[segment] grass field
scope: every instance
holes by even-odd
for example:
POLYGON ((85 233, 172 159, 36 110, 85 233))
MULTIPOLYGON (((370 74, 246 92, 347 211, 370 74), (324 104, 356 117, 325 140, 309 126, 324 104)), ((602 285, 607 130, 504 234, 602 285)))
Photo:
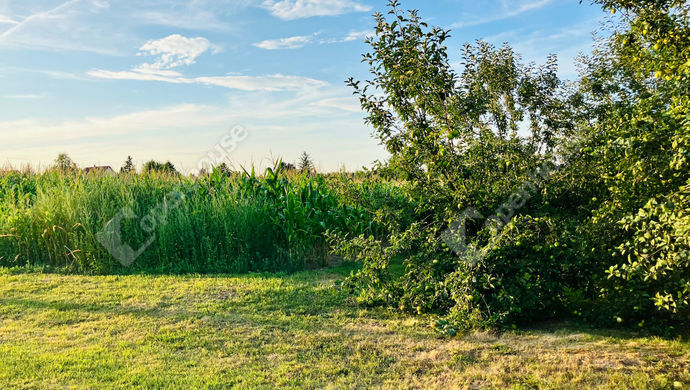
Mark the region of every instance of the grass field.
POLYGON ((348 271, 344 267, 286 275, 198 276, 73 276, 28 273, 0 275, 0 389, 95 388, 433 388, 687 388, 690 384, 690 345, 683 341, 644 337, 612 331, 589 331, 556 324, 502 334, 476 333, 450 339, 437 336, 428 326, 428 318, 403 316, 383 309, 359 308, 332 285, 348 271))

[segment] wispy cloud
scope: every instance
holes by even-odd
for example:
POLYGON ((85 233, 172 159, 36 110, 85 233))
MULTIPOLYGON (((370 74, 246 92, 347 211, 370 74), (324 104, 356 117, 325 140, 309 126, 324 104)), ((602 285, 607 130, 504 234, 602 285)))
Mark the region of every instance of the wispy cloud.
POLYGON ((123 80, 155 81, 161 81, 170 83, 185 84, 192 83, 191 79, 185 79, 179 72, 169 71, 146 71, 139 69, 136 71, 112 71, 99 69, 97 70, 88 71, 87 74, 92 77, 104 79, 123 80))
POLYGON ((174 128, 193 124, 193 120, 188 118, 192 117, 198 121, 199 113, 204 110, 204 106, 192 104, 184 104, 157 110, 147 110, 124 115, 90 118, 77 121, 69 121, 61 123, 54 123, 33 119, 0 122, 0 144, 7 146, 22 144, 29 141, 53 142, 60 140, 71 140, 105 136, 117 136, 140 133, 145 127, 152 131, 169 127, 174 128))
POLYGON ((105 79, 124 80, 157 81, 178 84, 196 84, 214 86, 247 91, 293 91, 328 86, 326 82, 306 77, 277 74, 260 76, 236 75, 193 77, 184 77, 180 74, 176 72, 169 72, 163 73, 159 72, 121 71, 94 70, 87 72, 89 76, 105 79))
POLYGON ((502 12, 482 18, 469 18, 465 20, 459 21, 451 25, 452 28, 459 28, 470 27, 494 22, 511 18, 532 10, 536 10, 545 6, 552 2, 554 0, 537 0, 525 2, 524 0, 501 0, 501 7, 502 12))
MULTIPOLYGON (((33 119, 10 121, 0 121, 0 154, 11 162, 26 160, 46 166, 50 164, 52 158, 62 151, 66 151, 79 162, 85 164, 100 162, 116 164, 128 154, 133 154, 147 158, 174 158, 183 152, 189 152, 196 139, 201 137, 202 129, 223 129, 230 124, 228 114, 211 107, 194 104, 183 104, 163 108, 139 111, 114 116, 90 117, 62 122, 33 119), (175 134, 191 128, 197 129, 197 136, 173 139, 175 134), (109 145, 108 149, 103 147, 104 139, 109 145)), ((208 145, 214 145, 212 137, 208 145)))
POLYGON ((48 94, 44 92, 45 93, 35 94, 12 94, 4 95, 5 98, 10 99, 38 99, 45 98, 48 94))
POLYGON ((273 0, 267 0, 263 2, 262 6, 270 11, 272 15, 284 20, 292 20, 317 16, 333 16, 353 12, 364 12, 372 10, 370 6, 351 0, 283 0, 279 1, 273 0))
POLYGON ((142 0, 134 2, 125 2, 101 0, 68 0, 50 8, 42 4, 53 2, 10 0, 7 7, 0 6, 0 46, 22 49, 26 48, 50 51, 80 51, 111 55, 122 55, 120 48, 131 43, 139 35, 135 30, 141 26, 160 25, 195 30, 233 30, 236 26, 223 21, 223 16, 236 12, 258 2, 258 0, 170 0, 165 2, 157 0, 142 0))
MULTIPOLYGON (((51 8, 31 13, 26 16, 12 15, 8 17, 11 27, 0 33, 0 47, 27 48, 51 51, 59 51, 64 50, 88 52, 111 55, 121 54, 115 49, 114 40, 118 35, 118 30, 104 29, 96 23, 96 29, 92 20, 95 14, 104 14, 110 4, 105 0, 69 0, 51 8)), ((35 7, 30 7, 30 11, 35 7)))
POLYGON ((197 84, 222 87, 247 91, 272 91, 299 90, 309 88, 316 88, 329 85, 325 82, 305 77, 276 74, 260 76, 253 76, 232 74, 220 76, 187 77, 173 69, 194 64, 199 56, 208 51, 215 51, 219 49, 204 37, 189 38, 175 34, 165 38, 146 42, 140 49, 139 55, 157 56, 154 62, 140 64, 129 71, 113 71, 100 69, 87 72, 89 76, 104 79, 150 81, 157 81, 178 84, 197 84))
POLYGON ((325 87, 329 84, 326 82, 306 77, 277 74, 261 76, 234 75, 207 77, 199 77, 192 79, 194 82, 203 84, 223 87, 233 89, 238 89, 248 91, 271 91, 298 90, 325 87))
POLYGON ((542 30, 520 29, 505 31, 498 34, 485 37, 483 39, 496 45, 506 42, 510 45, 528 61, 542 63, 550 53, 558 55, 559 75, 564 78, 574 79, 577 75, 577 70, 575 64, 576 57, 581 53, 589 53, 593 49, 591 34, 604 19, 605 16, 570 25, 565 25, 558 29, 550 31, 542 30))
POLYGON ((32 68, 20 67, 8 66, 10 67, 0 67, 0 74, 21 73, 26 73, 44 75, 54 79, 67 80, 77 80, 84 81, 89 80, 89 78, 74 73, 62 71, 52 70, 36 69, 32 68))
POLYGON ((224 31, 235 30, 237 23, 228 23, 225 19, 253 5, 257 4, 259 0, 168 0, 164 1, 150 0, 141 0, 134 2, 118 2, 118 6, 125 8, 125 12, 136 22, 151 25, 160 25, 191 30, 210 31, 224 31))
POLYGON ((366 30, 362 31, 352 31, 345 36, 344 37, 327 39, 320 41, 321 44, 338 43, 360 41, 364 40, 366 37, 375 35, 375 31, 371 30, 366 30))
POLYGON ((372 36, 376 33, 372 30, 366 30, 364 31, 359 31, 351 32, 344 38, 343 39, 344 42, 348 42, 353 41, 362 40, 369 36, 372 36))
POLYGON ((324 99, 317 101, 313 104, 317 106, 337 108, 338 109, 351 112, 361 112, 362 110, 360 105, 358 101, 355 97, 343 97, 339 98, 330 98, 324 99))
POLYGON ((313 42, 315 35, 307 35, 303 36, 296 36, 284 38, 275 39, 271 40, 265 40, 254 44, 254 46, 264 49, 269 50, 291 49, 295 49, 303 47, 309 43, 313 42))
POLYGON ((9 37, 34 23, 38 23, 42 21, 59 18, 61 17, 61 12, 78 3, 78 0, 70 0, 63 3, 58 6, 48 10, 35 13, 25 18, 20 22, 14 23, 14 26, 0 34, 0 42, 7 39, 9 37))
POLYGON ((9 18, 1 14, 0 15, 0 24, 19 24, 19 22, 9 18))
POLYGON ((216 107, 196 104, 183 104, 116 115, 92 117, 63 121, 33 119, 8 121, 0 121, 0 154, 5 161, 13 163, 30 162, 47 166, 59 152, 68 152, 82 167, 93 164, 119 166, 127 155, 132 155, 141 162, 149 159, 170 160, 183 169, 192 169, 233 125, 240 124, 249 129, 250 135, 231 157, 232 161, 244 165, 254 163, 270 165, 266 158, 272 151, 274 156, 283 156, 287 161, 298 156, 309 139, 308 145, 320 145, 315 157, 327 159, 326 169, 336 169, 345 161, 350 168, 358 168, 386 155, 381 148, 370 141, 369 128, 353 125, 360 115, 336 106, 348 106, 345 98, 329 97, 336 93, 342 96, 342 91, 330 89, 314 91, 286 99, 272 100, 262 93, 242 93, 231 97, 226 105, 216 107))
POLYGON ((374 34, 373 30, 366 30, 364 31, 357 31, 348 33, 345 37, 316 39, 319 33, 315 33, 312 35, 289 37, 262 41, 254 44, 253 45, 260 48, 268 50, 295 49, 301 48, 310 44, 328 44, 348 42, 362 40, 366 37, 374 34))

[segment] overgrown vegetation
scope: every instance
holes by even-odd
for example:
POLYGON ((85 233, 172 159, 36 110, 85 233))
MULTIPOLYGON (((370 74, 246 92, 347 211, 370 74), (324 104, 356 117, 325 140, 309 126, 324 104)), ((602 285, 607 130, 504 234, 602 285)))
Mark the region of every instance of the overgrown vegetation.
POLYGON ((371 68, 370 82, 349 81, 367 114, 366 120, 392 157, 369 172, 316 175, 311 157, 305 152, 297 165, 279 162, 263 175, 232 173, 225 165, 192 179, 177 173, 172 163, 147 162, 143 173, 114 176, 78 174, 66 154, 57 160, 57 170, 41 174, 3 173, 0 178, 0 266, 44 265, 84 273, 122 272, 126 269, 112 258, 95 236, 124 207, 139 217, 123 219, 120 239, 135 248, 150 244, 127 272, 239 272, 261 270, 298 270, 309 264, 324 264, 330 250, 360 264, 342 286, 356 295, 360 304, 381 305, 436 318, 433 325, 439 333, 453 335, 466 328, 513 327, 544 320, 564 319, 607 326, 617 325, 670 334, 690 325, 690 10, 685 0, 596 0, 606 10, 622 15, 590 56, 583 59, 581 77, 569 86, 558 78, 555 56, 542 66, 526 63, 507 45, 498 48, 481 41, 463 46, 463 66, 458 72, 450 65, 445 44, 450 32, 425 24, 416 11, 406 12, 393 0, 388 15, 376 14, 376 35, 368 40, 372 50, 362 58, 371 68))
POLYGON ((97 273, 146 271, 153 272, 241 272, 261 270, 298 270, 308 264, 323 265, 328 251, 324 233, 354 234, 371 233, 371 227, 366 211, 342 204, 326 186, 323 178, 294 175, 289 178, 270 168, 262 177, 251 173, 240 175, 230 175, 218 170, 197 180, 174 174, 154 172, 113 176, 51 171, 40 174, 9 172, 0 176, 0 265, 8 267, 31 265, 43 265, 74 272, 97 273), (133 213, 132 218, 122 218, 118 241, 136 249, 149 245, 129 269, 118 263, 98 241, 97 234, 125 207, 133 213))
POLYGON ((387 15, 376 14, 376 35, 368 40, 372 50, 363 57, 373 76, 365 83, 349 80, 376 135, 393 157, 379 170, 400 183, 409 203, 404 221, 391 213, 376 219, 392 233, 385 237, 334 238, 340 252, 364 264, 348 281, 362 303, 391 305, 407 311, 439 314, 438 331, 453 334, 460 328, 513 325, 557 318, 570 318, 608 325, 617 324, 667 332, 690 323, 690 121, 690 31, 686 1, 597 1, 607 10, 623 14, 609 37, 602 40, 591 57, 585 58, 581 79, 568 88, 556 76, 556 59, 552 57, 543 67, 523 63, 508 45, 498 48, 481 41, 464 46, 462 72, 456 73, 448 60, 444 42, 450 33, 440 28, 428 28, 416 11, 404 12, 394 0, 387 15))

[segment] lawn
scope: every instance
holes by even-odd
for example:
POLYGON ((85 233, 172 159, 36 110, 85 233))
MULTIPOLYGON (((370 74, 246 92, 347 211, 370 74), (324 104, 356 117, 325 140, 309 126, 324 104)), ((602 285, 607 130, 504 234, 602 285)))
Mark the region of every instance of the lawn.
POLYGON ((0 275, 0 388, 62 388, 417 388, 669 388, 690 386, 690 343, 650 337, 612 331, 590 331, 559 324, 499 334, 479 332, 450 339, 436 335, 429 327, 429 318, 412 317, 377 308, 359 307, 333 286, 348 270, 342 267, 286 275, 262 274, 235 276, 74 276, 28 273, 0 275))

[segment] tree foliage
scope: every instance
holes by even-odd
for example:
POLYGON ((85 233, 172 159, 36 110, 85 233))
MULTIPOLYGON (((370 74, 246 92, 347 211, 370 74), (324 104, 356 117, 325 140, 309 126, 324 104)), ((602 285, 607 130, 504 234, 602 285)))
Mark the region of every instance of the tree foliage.
POLYGON ((373 77, 366 81, 348 80, 367 115, 366 120, 392 157, 379 171, 399 181, 409 200, 408 222, 389 213, 378 220, 389 227, 386 236, 337 239, 340 252, 364 264, 348 281, 363 303, 383 303, 418 312, 436 312, 443 316, 443 332, 458 326, 505 325, 528 321, 566 317, 643 326, 647 320, 675 323, 687 322, 690 293, 689 259, 690 176, 687 161, 690 154, 688 62, 688 8, 684 1, 598 1, 607 10, 621 13, 611 36, 598 42, 596 51, 584 60, 581 79, 568 88, 557 77, 556 57, 550 56, 544 66, 525 64, 509 46, 496 47, 481 41, 464 45, 462 67, 458 73, 449 63, 445 44, 450 32, 424 23, 416 11, 402 12, 398 0, 391 0, 388 15, 376 14, 376 35, 366 40, 372 49, 362 57, 373 77), (461 226, 464 248, 482 248, 480 257, 475 250, 454 251, 445 237, 469 209, 471 218, 461 226))
POLYGON ((68 154, 64 153, 60 153, 55 160, 55 168, 60 171, 64 172, 73 171, 77 169, 76 163, 70 158, 68 154))
POLYGON ((305 150, 300 156, 297 167, 300 173, 305 173, 309 174, 313 172, 315 169, 314 164, 312 160, 312 158, 305 150))
POLYGON ((154 160, 150 160, 144 164, 143 171, 149 173, 156 172, 172 174, 176 174, 177 171, 173 164, 169 161, 162 163, 154 160))
POLYGON ((611 266, 608 272, 611 278, 620 278, 639 293, 650 297, 658 308, 669 313, 672 318, 687 318, 690 313, 690 165, 690 25, 688 18, 689 8, 686 1, 600 1, 604 7, 622 12, 627 23, 617 30, 601 49, 596 51, 587 64, 587 71, 580 83, 587 116, 593 119, 583 132, 587 143, 584 153, 600 173, 608 193, 596 213, 596 223, 620 231, 621 240, 612 243, 625 261, 611 266))
POLYGON ((124 165, 121 167, 120 172, 123 173, 129 173, 134 172, 136 168, 135 168, 132 157, 128 156, 126 160, 124 165))
POLYGON ((365 83, 349 80, 367 114, 366 122, 374 128, 375 134, 394 157, 391 162, 399 169, 400 175, 416 185, 425 198, 460 206, 449 211, 453 214, 474 203, 490 209, 496 206, 495 202, 513 192, 515 184, 527 179, 527 174, 541 163, 550 159, 557 138, 571 127, 563 113, 562 86, 556 75, 556 58, 550 57, 547 65, 540 67, 522 63, 519 56, 508 46, 497 48, 485 42, 465 45, 463 52, 464 71, 457 75, 448 62, 445 44, 450 32, 437 28, 429 28, 414 10, 407 14, 400 10, 398 1, 391 1, 388 18, 381 14, 376 15, 376 37, 368 39, 373 51, 364 55, 363 61, 369 64, 373 78, 365 83), (529 135, 522 137, 517 133, 521 126, 529 129, 529 135))

